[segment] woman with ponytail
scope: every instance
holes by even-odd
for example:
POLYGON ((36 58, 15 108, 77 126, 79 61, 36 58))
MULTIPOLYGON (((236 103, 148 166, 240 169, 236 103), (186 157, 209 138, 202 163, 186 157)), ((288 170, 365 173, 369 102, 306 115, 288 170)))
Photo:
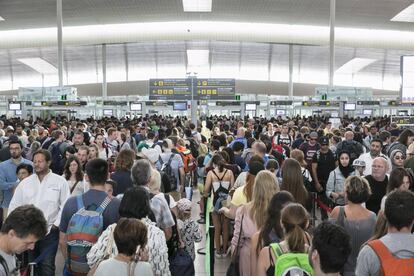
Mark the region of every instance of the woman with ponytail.
POLYGON ((219 213, 223 201, 227 200, 231 188, 234 183, 234 176, 231 170, 225 169, 226 164, 224 158, 220 155, 217 154, 213 156, 211 161, 213 169, 208 172, 205 184, 204 193, 204 197, 209 197, 210 192, 213 191, 213 202, 214 210, 212 214, 214 228, 215 230, 214 238, 215 242, 215 254, 218 259, 226 256, 228 251, 229 229, 229 220, 224 215, 219 213))
MULTIPOLYGON (((307 253, 311 244, 311 236, 306 231, 309 225, 309 217, 307 211, 301 204, 295 203, 290 203, 282 209, 281 216, 281 221, 284 232, 284 240, 277 244, 283 254, 292 253, 307 253)), ((262 249, 259 256, 256 273, 255 275, 261 276, 274 275, 275 265, 277 261, 277 258, 275 253, 271 246, 267 246, 262 249)))

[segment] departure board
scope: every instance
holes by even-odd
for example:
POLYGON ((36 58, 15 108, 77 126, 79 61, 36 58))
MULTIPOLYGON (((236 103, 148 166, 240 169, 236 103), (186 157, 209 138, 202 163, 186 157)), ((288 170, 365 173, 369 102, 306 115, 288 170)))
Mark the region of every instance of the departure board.
POLYGON ((271 100, 270 105, 275 106, 289 106, 293 104, 293 101, 285 101, 279 100, 281 101, 272 101, 271 100))
POLYGON ((42 101, 41 104, 41 106, 53 107, 54 106, 66 106, 71 107, 86 106, 87 104, 87 102, 85 101, 42 101))
POLYGON ((357 105, 380 105, 380 102, 378 101, 357 101, 357 105))
POLYGON ((149 100, 191 100, 192 84, 192 79, 188 78, 186 79, 149 79, 149 100))
POLYGON ((196 79, 196 87, 197 99, 206 100, 234 100, 235 96, 235 79, 196 79))
POLYGON ((339 102, 323 101, 303 101, 302 104, 302 106, 314 106, 327 107, 334 106, 338 107, 339 106, 339 102))
POLYGON ((414 125, 414 116, 392 116, 391 118, 391 122, 400 125, 414 125))

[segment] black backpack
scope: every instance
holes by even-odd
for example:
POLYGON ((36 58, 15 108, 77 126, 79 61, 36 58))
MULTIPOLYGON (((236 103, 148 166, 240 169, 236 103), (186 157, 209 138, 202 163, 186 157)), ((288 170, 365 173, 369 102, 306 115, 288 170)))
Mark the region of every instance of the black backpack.
POLYGON ((62 161, 63 159, 63 155, 60 149, 60 145, 61 146, 63 142, 59 142, 61 143, 56 143, 52 145, 51 150, 52 161, 50 167, 53 173, 60 175, 62 175, 63 171, 63 169, 61 166, 62 161))
POLYGON ((166 163, 165 164, 160 155, 159 160, 161 167, 160 171, 162 184, 164 193, 168 193, 177 189, 177 180, 172 169, 171 164, 173 158, 174 158, 175 154, 171 153, 170 157, 166 163))
POLYGON ((199 156, 198 145, 198 144, 193 138, 189 138, 191 139, 188 139, 189 143, 190 143, 189 148, 193 157, 196 158, 199 156))

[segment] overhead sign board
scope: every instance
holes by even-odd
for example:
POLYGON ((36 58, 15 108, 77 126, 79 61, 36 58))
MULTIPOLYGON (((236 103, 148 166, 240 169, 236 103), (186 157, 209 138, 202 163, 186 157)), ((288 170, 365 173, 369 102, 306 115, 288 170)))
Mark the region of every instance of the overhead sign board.
POLYGON ((106 106, 127 106, 128 104, 128 102, 126 101, 103 101, 103 105, 106 106))
POLYGON ((198 99, 211 100, 231 100, 235 99, 235 79, 196 79, 196 90, 198 99))
POLYGON ((380 102, 378 101, 357 101, 357 105, 380 105, 380 102))
POLYGON ((400 125, 414 125, 414 116, 392 116, 391 118, 391 122, 400 125))
POLYGON ((339 107, 339 102, 323 101, 303 101, 302 104, 302 106, 310 106, 308 107, 314 106, 325 107, 331 107, 331 106, 335 107, 339 107))
POLYGON ((293 104, 293 101, 272 101, 271 100, 270 105, 277 106, 289 106, 293 104))
POLYGON ((207 79, 188 78, 184 79, 150 79, 149 84, 149 100, 191 100, 193 95, 193 100, 234 100, 235 96, 235 79, 207 79))
POLYGON ((87 102, 85 101, 42 101, 41 104, 41 106, 53 107, 54 106, 61 106, 59 107, 66 106, 71 107, 86 106, 87 104, 87 102))
POLYGON ((185 79, 149 79, 149 100, 187 100, 191 99, 192 87, 192 79, 189 78, 185 79))

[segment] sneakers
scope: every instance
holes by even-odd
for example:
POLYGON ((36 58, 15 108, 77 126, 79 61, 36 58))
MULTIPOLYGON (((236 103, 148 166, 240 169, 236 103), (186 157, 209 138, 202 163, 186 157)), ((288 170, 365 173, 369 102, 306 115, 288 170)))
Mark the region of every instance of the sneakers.
POLYGON ((215 256, 217 259, 221 259, 223 257, 223 253, 221 247, 220 249, 216 249, 215 252, 215 256))
POLYGON ((205 224, 206 223, 205 218, 199 218, 201 219, 197 220, 197 223, 201 224, 205 224))

